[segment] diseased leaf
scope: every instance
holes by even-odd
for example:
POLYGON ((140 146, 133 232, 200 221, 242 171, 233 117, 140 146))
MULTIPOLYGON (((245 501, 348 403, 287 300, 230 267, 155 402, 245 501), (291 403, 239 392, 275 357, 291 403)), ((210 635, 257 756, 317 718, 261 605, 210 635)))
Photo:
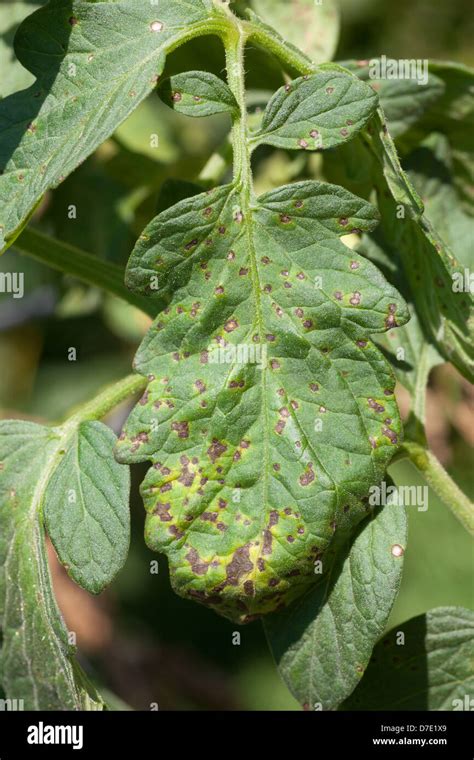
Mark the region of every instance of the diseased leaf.
POLYGON ((474 692, 474 612, 460 607, 440 607, 414 618, 389 632, 378 644, 362 681, 341 709, 353 710, 422 711, 455 710, 472 710, 472 696, 474 692))
POLYGON ((269 102, 264 114, 261 128, 252 138, 252 142, 259 144, 263 143, 282 148, 312 150, 332 148, 348 141, 365 125, 377 107, 377 95, 370 87, 335 65, 319 66, 317 73, 296 79, 278 90, 269 102))
POLYGON ((233 113, 238 111, 238 106, 233 94, 226 83, 211 73, 200 71, 191 71, 176 75, 167 80, 160 86, 159 93, 162 99, 176 111, 189 116, 204 117, 224 112, 233 113))
POLYGON ((326 0, 322 3, 318 3, 313 0, 251 0, 250 5, 258 15, 266 22, 275 28, 286 40, 296 45, 311 58, 314 63, 323 63, 331 60, 335 52, 339 36, 340 25, 338 5, 334 0, 326 0))
POLYGON ((46 552, 44 530, 40 517, 42 500, 47 482, 61 455, 63 441, 59 432, 32 423, 14 420, 0 422, 0 629, 2 633, 2 642, 0 650, 0 683, 10 699, 22 699, 26 710, 81 710, 102 709, 104 705, 74 660, 74 648, 68 644, 68 635, 53 595, 46 552))
POLYGON ((33 77, 19 62, 16 58, 13 49, 13 40, 18 25, 30 14, 42 5, 42 0, 35 2, 31 0, 3 0, 0 10, 0 99, 16 91, 26 88, 32 83, 33 77))
POLYGON ((50 478, 45 492, 43 509, 46 528, 62 563, 71 577, 81 586, 92 593, 99 593, 110 584, 117 573, 124 565, 128 552, 130 535, 129 504, 130 479, 129 469, 116 463, 113 457, 113 450, 116 440, 114 433, 104 424, 90 420, 79 425, 62 459, 50 478))
POLYGON ((333 710, 350 694, 359 682, 369 661, 374 644, 384 629, 400 585, 407 534, 407 522, 404 507, 387 505, 372 515, 362 526, 354 541, 330 560, 330 565, 315 586, 286 610, 266 618, 264 623, 267 636, 281 674, 294 696, 308 709, 333 710))
POLYGON ((212 33, 223 26, 223 12, 207 0, 193 0, 192 4, 182 0, 157 6, 132 0, 92 3, 85 0, 53 0, 30 17, 21 26, 15 39, 15 51, 21 63, 38 78, 29 89, 10 96, 0 102, 0 234, 9 245, 20 232, 23 224, 48 188, 54 187, 103 142, 153 89, 164 66, 166 54, 187 38, 212 33))
POLYGON ((210 605, 228 617, 244 622, 290 601, 314 581, 313 559, 324 554, 338 526, 355 526, 365 514, 364 499, 371 484, 379 482, 400 440, 400 425, 390 369, 367 336, 407 320, 404 303, 370 262, 348 249, 337 238, 355 229, 368 231, 378 223, 373 206, 336 186, 302 181, 270 192, 246 205, 245 195, 231 184, 183 201, 156 217, 141 236, 127 269, 127 284, 136 291, 169 303, 156 319, 135 358, 135 369, 150 380, 147 391, 132 413, 118 442, 117 455, 121 462, 153 461, 142 487, 147 514, 146 539, 151 548, 168 554, 174 590, 210 605))

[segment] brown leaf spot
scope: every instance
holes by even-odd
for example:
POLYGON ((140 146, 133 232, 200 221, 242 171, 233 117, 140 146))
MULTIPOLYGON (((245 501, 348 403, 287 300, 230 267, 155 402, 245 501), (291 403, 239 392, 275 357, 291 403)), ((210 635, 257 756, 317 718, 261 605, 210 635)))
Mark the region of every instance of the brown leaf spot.
POLYGON ((396 433, 392 430, 385 426, 382 430, 382 434, 390 440, 390 442, 394 445, 398 443, 398 437, 396 433))
POLYGON ((367 398, 367 402, 370 408, 374 409, 377 413, 381 413, 385 411, 385 407, 381 405, 372 398, 367 398))
POLYGON ((172 520, 170 512, 171 507, 170 503, 157 503, 153 510, 152 514, 159 517, 162 522, 168 522, 172 520))
POLYGON ((351 298, 350 301, 351 305, 357 306, 358 305, 361 303, 361 295, 359 292, 355 292, 351 298))
POLYGON ((200 576, 205 575, 208 571, 209 567, 209 563, 204 562, 200 557, 196 549, 191 547, 186 556, 186 558, 190 564, 193 573, 200 576))
POLYGON ((231 319, 226 322, 224 326, 224 330, 228 333, 232 332, 233 331, 239 327, 239 325, 236 319, 231 319))
POLYGON ((249 545, 244 545, 236 550, 231 561, 226 568, 226 573, 227 581, 231 586, 237 586, 242 576, 248 574, 253 569, 253 565, 249 557, 250 553, 249 549, 249 545))
POLYGON ((254 586, 253 582, 249 580, 250 581, 245 581, 243 586, 245 594, 249 596, 254 596, 255 592, 254 586))
POLYGON ((307 470, 300 476, 299 481, 302 486, 307 486, 315 480, 315 475, 313 469, 313 465, 310 461, 307 466, 307 470))
POLYGON ((189 423, 185 421, 180 422, 172 422, 171 429, 178 434, 178 438, 185 439, 189 437, 189 423))
POLYGON ((227 451, 227 446, 220 442, 216 439, 214 439, 211 445, 207 451, 207 453, 213 463, 224 453, 227 451))

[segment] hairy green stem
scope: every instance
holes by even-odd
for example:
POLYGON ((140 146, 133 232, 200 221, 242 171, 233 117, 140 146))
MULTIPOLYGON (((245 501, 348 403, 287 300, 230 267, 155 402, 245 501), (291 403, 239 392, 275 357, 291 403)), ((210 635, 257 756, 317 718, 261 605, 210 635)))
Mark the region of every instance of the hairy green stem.
POLYGON ((145 390, 148 380, 142 376, 131 374, 114 384, 108 386, 93 399, 79 406, 70 413, 65 424, 67 426, 74 426, 82 422, 92 420, 100 420, 128 397, 139 394, 145 390))
POLYGON ((235 22, 235 29, 230 32, 224 41, 225 45, 227 77, 229 86, 233 93, 239 106, 239 113, 233 118, 232 136, 234 171, 234 179, 235 183, 246 197, 250 195, 253 183, 250 154, 247 143, 249 134, 247 109, 246 105, 244 55, 247 38, 242 25, 236 17, 235 22))
POLYGON ((56 240, 31 228, 26 228, 15 242, 15 250, 21 254, 33 258, 50 267, 64 273, 75 277, 85 283, 99 288, 123 300, 151 316, 155 316, 156 306, 152 300, 134 294, 124 286, 124 270, 118 266, 102 260, 67 243, 56 240))
POLYGON ((406 440, 401 449, 399 459, 407 456, 443 502, 447 505, 458 520, 470 534, 474 536, 474 505, 452 479, 432 452, 417 442, 406 440))

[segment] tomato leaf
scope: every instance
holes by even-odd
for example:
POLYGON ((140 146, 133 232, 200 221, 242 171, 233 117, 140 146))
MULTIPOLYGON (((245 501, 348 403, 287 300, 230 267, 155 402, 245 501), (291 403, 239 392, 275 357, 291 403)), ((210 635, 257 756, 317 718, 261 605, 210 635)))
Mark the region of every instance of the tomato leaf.
POLYGON ((384 629, 400 585, 407 534, 407 522, 404 507, 386 505, 363 523, 357 537, 332 559, 330 567, 315 586, 286 610, 265 619, 265 630, 281 674, 294 696, 308 709, 333 710, 352 692, 359 682, 369 661, 375 643, 384 629))
POLYGON ((429 711, 446 710, 472 710, 472 697, 474 690, 474 612, 460 607, 442 607, 428 611, 391 630, 378 644, 362 681, 341 708, 345 710, 429 711))
POLYGON ((464 272, 449 248, 436 231, 424 212, 423 204, 414 187, 401 167, 395 147, 383 121, 383 114, 378 113, 371 128, 371 143, 378 165, 375 174, 375 182, 377 187, 384 234, 399 251, 414 300, 416 310, 423 328, 430 340, 446 360, 452 362, 467 379, 474 380, 474 300, 471 292, 456 292, 453 286, 455 278, 463 276, 464 272))
POLYGON ((196 117, 204 117, 224 112, 235 113, 238 109, 238 105, 228 85, 216 76, 208 72, 198 71, 190 71, 182 74, 178 74, 163 82, 159 89, 159 93, 162 99, 177 112, 196 117))
POLYGON ((103 703, 74 660, 74 648, 68 642, 68 634, 53 595, 46 551, 44 529, 40 515, 45 486, 59 458, 63 443, 58 431, 27 422, 15 420, 0 422, 0 460, 1 466, 0 497, 0 629, 3 633, 0 651, 0 683, 10 699, 22 699, 26 710, 80 710, 103 709, 103 703))
POLYGON ((47 5, 28 17, 18 30, 15 42, 15 51, 20 62, 37 77, 35 84, 0 101, 0 238, 0 249, 13 241, 46 190, 57 185, 100 145, 154 88, 163 69, 167 53, 189 38, 214 31, 221 23, 222 13, 208 0, 195 0, 192 4, 184 2, 160 3, 159 7, 133 0, 93 3, 83 0, 52 0, 47 5))
POLYGON ((257 144, 263 143, 282 148, 311 150, 334 147, 348 141, 365 125, 377 106, 377 94, 369 87, 335 65, 320 66, 317 73, 296 79, 278 90, 270 101, 265 111, 261 128, 251 140, 257 144))
POLYGON ((400 426, 390 369, 367 337, 407 320, 404 302, 370 262, 350 250, 337 239, 352 229, 370 230, 378 223, 373 206, 336 186, 300 181, 257 198, 244 214, 241 190, 232 184, 182 201, 155 218, 141 236, 128 264, 127 285, 168 304, 156 319, 135 358, 135 369, 149 379, 148 389, 132 413, 118 442, 117 455, 121 462, 153 461, 141 488, 148 514, 145 535, 150 548, 168 554, 175 591, 210 605, 232 619, 246 621, 291 600, 314 581, 313 562, 330 545, 337 525, 356 525, 366 512, 362 502, 370 486, 380 480, 399 442, 400 426))
POLYGON ((291 43, 298 46, 315 63, 323 63, 331 60, 335 52, 339 36, 340 24, 338 6, 335 0, 325 0, 322 4, 313 0, 251 0, 251 6, 258 15, 266 22, 272 26, 287 40, 291 43))
POLYGON ((130 536, 129 513, 128 505, 130 486, 129 469, 114 462, 113 453, 116 437, 108 427, 100 422, 84 422, 78 426, 58 466, 50 478, 45 492, 43 509, 46 528, 61 561, 70 576, 81 586, 92 593, 99 593, 110 584, 125 562, 128 552, 130 536))
POLYGON ((28 87, 32 82, 33 77, 19 62, 14 55, 13 46, 13 39, 18 26, 28 15, 41 6, 41 0, 34 2, 30 0, 3 0, 0 10, 0 69, 1 73, 0 88, 0 99, 16 91, 28 87))
POLYGON ((405 133, 410 127, 419 122, 422 117, 439 99, 445 91, 445 86, 442 80, 428 69, 426 81, 422 84, 415 78, 380 78, 374 74, 380 73, 380 59, 375 58, 368 61, 340 61, 340 65, 356 74, 360 79, 370 84, 377 93, 393 138, 397 138, 405 133))

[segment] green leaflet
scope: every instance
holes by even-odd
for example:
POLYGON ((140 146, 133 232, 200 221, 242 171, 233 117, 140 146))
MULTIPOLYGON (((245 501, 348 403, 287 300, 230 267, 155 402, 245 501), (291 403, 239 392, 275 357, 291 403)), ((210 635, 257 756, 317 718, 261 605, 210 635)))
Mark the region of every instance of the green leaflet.
POLYGON ((466 203, 456 175, 456 160, 447 137, 437 133, 433 133, 408 155, 404 163, 410 179, 423 198, 426 213, 440 235, 455 252, 462 266, 474 268, 474 257, 473 239, 474 233, 474 214, 466 203))
POLYGON ((336 50, 339 35, 340 23, 338 7, 335 0, 326 0, 322 3, 318 3, 313 0, 251 0, 250 5, 258 15, 282 34, 291 43, 298 46, 315 63, 323 63, 331 60, 336 50))
POLYGON ((371 88, 335 65, 319 66, 317 73, 296 79, 278 90, 269 102, 264 114, 261 128, 251 139, 254 144, 267 144, 282 148, 311 150, 332 148, 348 141, 367 123, 377 104, 377 95, 371 88))
POLYGON ((414 618, 389 632, 375 648, 373 657, 360 684, 341 708, 349 710, 406 710, 411 711, 472 710, 472 696, 474 692, 474 612, 460 607, 440 607, 414 618))
POLYGON ((176 111, 189 116, 204 117, 224 112, 233 113, 239 109, 233 94, 225 82, 209 72, 197 71, 190 71, 185 73, 176 75, 167 80, 160 86, 159 93, 163 100, 176 111))
POLYGON ((382 349, 394 368, 397 378, 411 394, 414 405, 413 410, 420 415, 420 422, 424 425, 424 399, 429 375, 432 368, 444 361, 433 344, 427 341, 413 304, 413 297, 409 286, 404 278, 398 250, 384 237, 379 227, 373 234, 365 236, 357 250, 379 267, 387 278, 400 292, 409 306, 411 317, 407 324, 394 330, 390 330, 376 338, 376 342, 382 349))
POLYGON ((445 85, 442 79, 435 75, 431 66, 427 73, 427 81, 420 85, 416 78, 397 78, 389 79, 376 77, 377 67, 380 63, 380 59, 373 59, 369 61, 341 61, 340 65, 356 74, 362 80, 369 83, 377 93, 386 118, 392 137, 396 139, 405 133, 410 127, 419 122, 421 118, 439 99, 445 91, 445 85))
POLYGON ((354 541, 349 543, 333 558, 329 558, 330 568, 308 593, 283 612, 267 617, 264 624, 268 639, 282 676, 295 697, 308 709, 333 710, 351 693, 360 680, 369 661, 374 643, 384 630, 401 581, 404 550, 407 538, 407 518, 403 507, 388 505, 380 509, 364 522, 354 541))
POLYGON ((62 563, 72 578, 82 587, 93 593, 99 593, 112 582, 113 578, 124 565, 128 552, 130 536, 129 505, 130 478, 128 468, 117 465, 112 454, 116 439, 114 433, 100 422, 90 421, 79 424, 65 454, 50 478, 44 495, 44 517, 46 528, 62 563))
POLYGON ((139 240, 128 267, 127 284, 137 292, 156 296, 170 304, 156 319, 134 360, 137 371, 149 379, 147 391, 132 413, 118 442, 117 455, 121 462, 153 461, 141 488, 147 510, 146 539, 151 548, 168 553, 174 590, 210 605, 228 617, 244 622, 291 600, 314 580, 314 560, 328 548, 336 530, 355 526, 366 512, 362 502, 371 484, 379 482, 398 444, 400 426, 390 370, 367 336, 407 321, 404 303, 371 263, 345 247, 337 238, 354 229, 371 230, 377 222, 377 214, 371 205, 336 186, 301 181, 266 194, 243 210, 243 197, 232 184, 181 202, 156 217, 139 240))
POLYGON ((474 380, 474 300, 470 292, 454 292, 453 283, 456 278, 464 275, 464 270, 458 263, 449 248, 439 236, 423 212, 423 205, 414 188, 401 168, 393 142, 383 124, 383 115, 378 112, 371 127, 371 147, 380 167, 375 173, 375 182, 377 187, 384 234, 399 251, 404 269, 415 301, 416 310, 425 333, 447 361, 451 361, 466 378, 474 380))
POLYGON ((2 421, 0 425, 0 461, 1 465, 0 494, 0 627, 3 636, 0 651, 0 683, 9 698, 23 699, 25 709, 65 710, 102 709, 103 704, 73 658, 74 648, 69 645, 67 633, 52 592, 40 513, 44 490, 60 454, 62 442, 59 432, 32 423, 20 421, 2 421))
POLYGON ((94 151, 154 88, 164 66, 166 54, 187 39, 201 34, 212 33, 229 23, 209 0, 195 0, 191 3, 179 0, 154 7, 151 3, 132 0, 89 2, 85 0, 52 0, 49 4, 30 16, 19 29, 15 42, 15 51, 21 63, 37 77, 36 83, 26 90, 10 96, 0 102, 0 249, 12 242, 46 190, 57 185, 83 160, 94 151))

